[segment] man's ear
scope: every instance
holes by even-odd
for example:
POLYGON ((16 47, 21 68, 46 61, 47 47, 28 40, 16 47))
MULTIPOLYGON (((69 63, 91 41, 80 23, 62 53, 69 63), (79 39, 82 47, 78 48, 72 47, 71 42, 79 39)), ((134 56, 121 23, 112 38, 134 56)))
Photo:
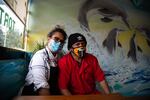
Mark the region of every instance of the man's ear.
POLYGON ((73 50, 72 46, 69 50, 70 51, 72 51, 73 50))
POLYGON ((87 48, 85 46, 85 52, 87 52, 87 48))

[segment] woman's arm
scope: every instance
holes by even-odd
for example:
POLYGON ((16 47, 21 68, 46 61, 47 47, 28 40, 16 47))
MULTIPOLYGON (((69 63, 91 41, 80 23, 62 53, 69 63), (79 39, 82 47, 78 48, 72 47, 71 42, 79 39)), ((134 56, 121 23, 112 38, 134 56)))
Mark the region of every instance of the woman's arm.
POLYGON ((47 81, 48 80, 46 76, 48 76, 47 73, 47 72, 49 69, 48 70, 47 65, 44 60, 44 56, 42 52, 37 52, 37 54, 36 52, 30 62, 29 69, 30 76, 27 77, 27 81, 29 81, 33 82, 35 90, 36 91, 37 91, 39 95, 43 95, 41 94, 45 95, 50 94, 49 91, 49 85, 47 81))

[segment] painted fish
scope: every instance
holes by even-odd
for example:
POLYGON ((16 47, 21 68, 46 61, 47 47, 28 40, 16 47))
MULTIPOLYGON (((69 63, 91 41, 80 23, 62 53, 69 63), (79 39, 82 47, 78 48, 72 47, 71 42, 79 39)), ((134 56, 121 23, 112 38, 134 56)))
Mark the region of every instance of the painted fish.
POLYGON ((138 62, 137 61, 136 49, 135 38, 136 34, 134 33, 130 40, 130 48, 128 54, 127 53, 128 58, 131 58, 134 62, 138 62))
POLYGON ((140 31, 146 36, 146 40, 149 47, 150 47, 150 29, 143 26, 138 26, 140 27, 135 28, 140 31))
MULTIPOLYGON (((103 47, 106 47, 109 53, 112 54, 113 50, 115 50, 116 46, 116 39, 118 32, 123 31, 122 29, 115 28, 113 29, 109 32, 107 37, 106 38, 103 42, 103 47)), ((121 48, 121 44, 118 40, 117 42, 121 48)))

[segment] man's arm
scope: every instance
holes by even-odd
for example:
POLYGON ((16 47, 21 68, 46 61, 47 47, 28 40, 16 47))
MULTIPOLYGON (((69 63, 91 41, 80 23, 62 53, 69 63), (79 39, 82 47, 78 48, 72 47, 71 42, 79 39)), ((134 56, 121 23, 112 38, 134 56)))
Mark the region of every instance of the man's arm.
POLYGON ((102 80, 104 81, 99 82, 105 94, 109 94, 110 92, 110 90, 106 81, 107 80, 102 80))
POLYGON ((104 73, 101 68, 96 57, 95 56, 94 63, 94 74, 95 78, 99 83, 103 90, 105 94, 109 94, 110 92, 110 90, 107 83, 105 79, 105 77, 104 73))
POLYGON ((62 94, 67 96, 72 95, 68 89, 62 89, 61 92, 62 94))
POLYGON ((68 88, 68 85, 70 80, 70 76, 69 72, 70 72, 67 66, 69 66, 65 63, 67 62, 66 59, 60 59, 58 62, 59 72, 59 76, 58 80, 59 88, 62 94, 65 95, 71 95, 71 93, 68 88))

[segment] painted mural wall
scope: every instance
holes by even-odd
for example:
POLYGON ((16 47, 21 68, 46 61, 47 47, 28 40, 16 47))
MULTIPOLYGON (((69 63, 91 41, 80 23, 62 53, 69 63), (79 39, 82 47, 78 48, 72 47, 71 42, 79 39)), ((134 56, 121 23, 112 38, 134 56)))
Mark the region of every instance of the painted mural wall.
MULTIPOLYGON (((58 24, 63 26, 69 36, 72 33, 78 32, 83 34, 86 38, 88 42, 87 47, 87 52, 91 53, 97 57, 101 66, 105 73, 108 83, 113 93, 118 92, 124 95, 130 96, 133 95, 150 95, 150 22, 150 11, 149 7, 150 5, 149 0, 61 0, 29 0, 29 7, 27 27, 28 28, 27 47, 28 51, 34 51, 40 43, 41 44, 46 43, 47 39, 46 37, 48 32, 58 24)), ((67 46, 66 44, 63 50, 67 52, 67 46)))

